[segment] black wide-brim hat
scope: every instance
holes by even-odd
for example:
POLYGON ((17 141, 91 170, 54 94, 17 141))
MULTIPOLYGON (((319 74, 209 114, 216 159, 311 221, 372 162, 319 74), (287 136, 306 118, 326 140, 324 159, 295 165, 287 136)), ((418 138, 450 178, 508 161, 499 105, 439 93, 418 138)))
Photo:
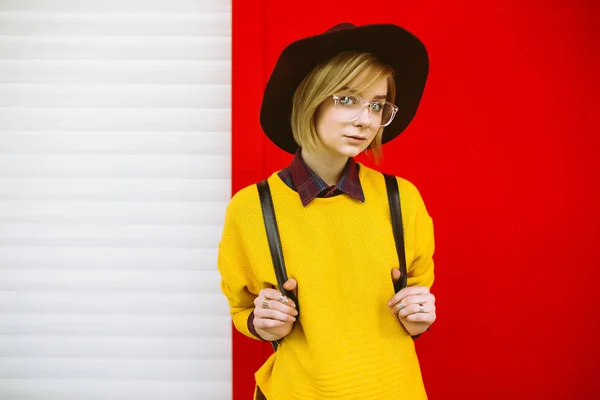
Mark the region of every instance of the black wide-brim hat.
POLYGON ((260 116, 261 125, 265 133, 275 145, 290 153, 294 153, 298 146, 294 140, 291 127, 291 116, 293 95, 299 85, 312 69, 341 52, 351 50, 371 53, 383 62, 393 68, 395 72, 394 77, 396 85, 396 98, 394 102, 398 107, 398 111, 392 123, 384 128, 382 143, 389 142, 405 130, 415 115, 423 93, 429 69, 428 55, 424 44, 414 35, 401 27, 391 24, 356 26, 349 23, 342 23, 331 28, 322 34, 295 41, 286 47, 281 54, 267 83, 264 93, 260 116))

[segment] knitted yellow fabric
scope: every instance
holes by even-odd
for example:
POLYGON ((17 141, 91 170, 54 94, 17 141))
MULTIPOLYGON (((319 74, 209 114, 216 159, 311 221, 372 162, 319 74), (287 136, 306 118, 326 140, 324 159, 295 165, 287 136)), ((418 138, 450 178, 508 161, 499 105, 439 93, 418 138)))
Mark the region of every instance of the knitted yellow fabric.
MULTIPOLYGON (((365 195, 365 203, 345 195, 316 199, 303 208, 298 194, 287 186, 275 172, 269 180, 288 276, 297 279, 300 314, 293 330, 282 342, 279 348, 256 373, 256 381, 268 400, 349 399, 414 400, 427 398, 413 341, 396 316, 390 313, 385 303, 394 295, 390 269, 400 267, 394 243, 384 178, 379 172, 361 165, 359 175, 365 195)), ((253 338, 247 327, 247 319, 254 307, 253 301, 262 288, 276 286, 276 280, 270 255, 256 186, 252 185, 238 192, 232 199, 227 209, 222 239, 220 243, 218 266, 222 277, 221 288, 228 299, 234 324, 241 333, 253 338)), ((416 188, 406 180, 397 177, 401 195, 409 286, 417 285, 431 287, 434 278, 432 257, 434 249, 432 221, 416 188)))

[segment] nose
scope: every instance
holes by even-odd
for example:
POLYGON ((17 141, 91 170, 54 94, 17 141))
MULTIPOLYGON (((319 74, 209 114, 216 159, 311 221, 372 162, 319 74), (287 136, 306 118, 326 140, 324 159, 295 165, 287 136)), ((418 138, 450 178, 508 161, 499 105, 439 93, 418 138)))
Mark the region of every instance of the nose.
POLYGON ((364 126, 370 125, 371 121, 371 112, 370 107, 366 106, 362 109, 361 113, 358 118, 357 121, 360 125, 366 125, 364 126))

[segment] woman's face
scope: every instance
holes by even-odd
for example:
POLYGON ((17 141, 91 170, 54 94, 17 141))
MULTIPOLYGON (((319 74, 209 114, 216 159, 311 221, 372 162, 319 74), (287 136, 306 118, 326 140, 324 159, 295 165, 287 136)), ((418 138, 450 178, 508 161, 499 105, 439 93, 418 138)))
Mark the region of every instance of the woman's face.
MULTIPOLYGON (((357 120, 351 121, 343 118, 343 114, 332 99, 327 99, 317 110, 315 122, 316 130, 320 140, 320 150, 331 156, 354 157, 364 151, 375 137, 379 129, 379 120, 374 112, 370 112, 368 107, 364 107, 357 120)), ((387 94, 387 79, 383 78, 364 91, 359 93, 354 88, 359 87, 362 80, 368 76, 369 71, 366 70, 349 83, 348 89, 336 94, 340 96, 347 95, 357 95, 367 102, 377 101, 384 102, 387 94)))

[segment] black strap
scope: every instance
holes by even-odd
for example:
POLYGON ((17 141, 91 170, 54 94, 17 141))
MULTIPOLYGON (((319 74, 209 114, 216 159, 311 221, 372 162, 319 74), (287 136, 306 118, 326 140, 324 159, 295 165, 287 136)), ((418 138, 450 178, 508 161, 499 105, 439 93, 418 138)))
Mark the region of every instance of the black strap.
POLYGON ((388 200, 389 204, 392 223, 392 227, 400 266, 400 271, 401 275, 399 280, 394 283, 394 289, 396 293, 407 286, 407 272, 403 226, 401 210, 401 206, 398 186, 397 181, 395 176, 384 174, 388 196, 388 200))
POLYGON ((274 208, 268 182, 264 180, 257 184, 259 193, 265 227, 270 251, 279 289, 285 296, 293 300, 299 312, 297 299, 294 293, 283 288, 284 283, 288 280, 277 224, 274 212, 274 208))
MULTIPOLYGON (((296 305, 296 311, 300 312, 298 300, 293 292, 286 290, 283 286, 288 279, 284 261, 282 249, 276 220, 274 210, 270 189, 267 181, 263 180, 257 184, 264 222, 271 256, 279 289, 285 296, 291 299, 296 305)), ((276 351, 279 344, 277 341, 271 341, 273 348, 276 351)))

